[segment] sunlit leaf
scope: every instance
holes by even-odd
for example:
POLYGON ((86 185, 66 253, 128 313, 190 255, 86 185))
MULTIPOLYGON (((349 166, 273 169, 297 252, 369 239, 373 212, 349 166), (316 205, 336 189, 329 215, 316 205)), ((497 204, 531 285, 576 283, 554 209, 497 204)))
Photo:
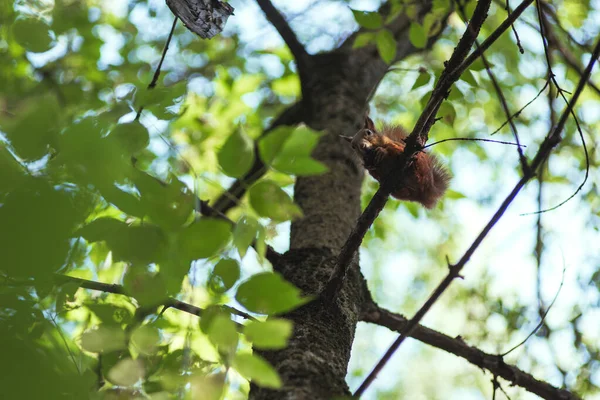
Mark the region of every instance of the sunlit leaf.
POLYGON ((396 54, 396 41, 393 35, 388 29, 383 29, 377 32, 376 40, 377 48, 380 55, 385 62, 389 64, 392 63, 395 58, 396 54))
POLYGON ((297 218, 302 216, 302 212, 298 206, 293 201, 278 185, 271 181, 261 181, 252 186, 249 192, 250 203, 255 211, 260 215, 264 217, 270 218, 274 221, 279 222, 297 218))
POLYGON ((375 12, 363 11, 351 9, 352 12, 357 23, 362 27, 369 29, 377 29, 383 26, 383 22, 382 18, 379 13, 375 12))
POLYGON ((353 44, 353 48, 360 48, 372 43, 375 43, 376 38, 376 34, 372 32, 364 32, 359 34, 358 34, 355 39, 353 44))
POLYGON ((126 348, 126 340, 125 333, 120 327, 101 325, 95 329, 84 332, 81 337, 81 345, 84 350, 96 353, 105 353, 126 348))
POLYGON ((301 296, 301 291, 293 285, 285 280, 277 273, 266 272, 254 275, 239 286, 236 295, 236 300, 250 311, 263 314, 277 314, 292 310, 309 301, 310 298, 301 296))
POLYGON ((249 171, 254 161, 254 147, 253 142, 245 133, 242 128, 238 128, 229 137, 218 153, 218 157, 219 163, 226 175, 237 178, 241 177, 249 171))
POLYGON ((409 39, 412 44, 417 48, 425 48, 427 41, 427 32, 423 26, 413 21, 410 26, 409 33, 409 39))
POLYGON ((184 258, 191 260, 210 257, 214 255, 226 245, 229 240, 231 232, 231 227, 228 222, 212 218, 205 217, 198 220, 188 226, 179 234, 178 243, 184 258))
POLYGON ((120 361, 111 369, 107 375, 107 378, 111 383, 122 386, 132 386, 145 376, 145 371, 143 363, 140 359, 134 360, 130 358, 127 358, 120 361))
POLYGON ((248 248, 256 237, 259 225, 258 221, 254 218, 250 216, 242 216, 238 221, 235 226, 233 230, 233 240, 234 244, 238 250, 238 252, 243 259, 246 253, 248 248))
POLYGON ((209 278, 209 286, 214 292, 223 293, 231 288, 240 277, 240 267, 237 261, 230 259, 222 259, 214 267, 209 278))
POLYGON ((248 340, 252 342, 254 348, 265 349, 277 349, 286 348, 288 340, 292 333, 293 325, 291 321, 282 319, 272 319, 272 318, 265 321, 250 321, 244 328, 244 334, 248 340))
POLYGON ((233 367, 244 377, 259 386, 271 388, 277 388, 281 387, 281 381, 275 369, 267 362, 262 358, 257 355, 248 353, 238 353, 233 362, 233 367))

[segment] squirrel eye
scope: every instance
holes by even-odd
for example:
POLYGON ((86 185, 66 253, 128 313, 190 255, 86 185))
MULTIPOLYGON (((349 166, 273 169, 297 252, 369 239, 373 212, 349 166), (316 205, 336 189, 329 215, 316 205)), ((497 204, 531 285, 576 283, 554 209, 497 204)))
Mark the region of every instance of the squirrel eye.
POLYGON ((374 132, 369 129, 366 129, 365 132, 366 136, 371 136, 373 133, 374 132))

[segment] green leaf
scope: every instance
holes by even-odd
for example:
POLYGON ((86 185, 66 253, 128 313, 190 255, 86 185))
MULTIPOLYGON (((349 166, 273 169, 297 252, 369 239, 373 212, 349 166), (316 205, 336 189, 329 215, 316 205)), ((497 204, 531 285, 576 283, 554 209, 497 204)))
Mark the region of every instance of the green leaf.
POLYGON ((218 153, 218 161, 225 174, 232 177, 239 178, 246 174, 250 169, 254 162, 254 148, 253 141, 244 132, 241 128, 238 128, 227 140, 218 153))
POLYGON ((286 347, 288 340, 292 333, 293 329, 293 325, 291 321, 283 319, 269 319, 263 322, 259 321, 250 321, 244 328, 244 334, 248 340, 252 342, 254 348, 263 349, 281 349, 286 347))
POLYGON ((131 341, 132 345, 136 348, 139 353, 147 355, 154 354, 158 349, 158 344, 160 340, 160 335, 158 329, 154 327, 147 325, 142 325, 134 330, 131 336, 131 341))
POLYGON ((376 40, 377 48, 380 55, 384 61, 388 64, 392 63, 396 55, 396 41, 392 33, 387 29, 382 29, 377 33, 376 40))
POLYGON ((229 223, 219 219, 203 217, 188 226, 179 234, 178 241, 181 252, 184 259, 192 260, 210 257, 214 255, 226 245, 229 239, 231 231, 231 227, 229 223))
POLYGON ((127 153, 132 154, 139 152, 148 146, 149 142, 149 135, 147 129, 137 121, 118 125, 111 131, 110 136, 111 136, 120 142, 127 153))
POLYGON ((125 333, 122 329, 115 326, 100 325, 97 329, 87 331, 82 334, 81 339, 81 345, 84 350, 96 353, 106 353, 127 348, 125 333))
POLYGON ((357 23, 362 27, 369 29, 377 29, 383 27, 383 22, 382 18, 380 14, 376 12, 363 11, 351 9, 352 12, 357 23))
POLYGON ((93 221, 76 232, 76 236, 83 236, 88 242, 105 241, 113 253, 113 261, 127 261, 136 264, 147 264, 160 261, 164 253, 166 245, 166 239, 163 232, 159 227, 150 224, 138 225, 128 225, 122 221, 111 218, 103 217, 93 221))
POLYGON ((310 301, 309 297, 301 297, 301 291, 293 285, 285 280, 277 273, 266 272, 254 275, 239 286, 236 295, 236 300, 247 309, 252 312, 271 315, 286 312, 310 301))
POLYGON ((452 127, 456 118, 456 111, 454 107, 451 102, 445 101, 440 107, 438 113, 438 115, 442 117, 442 121, 446 124, 452 127))
POLYGON ((141 266, 136 265, 129 267, 124 279, 124 285, 127 293, 136 299, 140 306, 147 307, 152 307, 164 303, 168 298, 166 284, 162 275, 148 271, 141 266))
POLYGON ((371 43, 375 43, 376 39, 376 37, 375 33, 371 32, 364 32, 359 34, 358 34, 354 41, 353 46, 353 48, 360 48, 365 46, 371 43))
POLYGON ((259 141, 258 146, 260 159, 269 166, 283 147, 286 141, 292 133, 294 129, 293 127, 285 126, 279 126, 270 132, 259 141))
POLYGON ((12 31, 15 41, 29 51, 38 53, 48 51, 52 46, 53 41, 49 27, 43 20, 31 17, 18 17, 15 21, 12 27, 12 31))
POLYGON ((240 277, 240 267, 236 260, 228 259, 221 259, 215 266, 212 271, 208 282, 210 289, 217 293, 223 293, 230 289, 240 277))
POLYGON ((410 26, 409 33, 409 39, 413 46, 420 49, 425 48, 427 41, 427 33, 423 26, 413 21, 410 26))
POLYGON ((263 180, 253 185, 249 191, 249 197, 250 203, 253 208, 260 216, 270 218, 276 222, 281 222, 292 219, 298 218, 302 216, 302 212, 298 206, 293 201, 278 185, 271 181, 263 180))
POLYGON ((207 332, 210 341, 222 351, 229 352, 235 349, 238 341, 238 335, 235 323, 231 320, 229 315, 219 314, 211 319, 207 332))
POLYGON ((248 248, 252 243, 256 237, 259 223, 256 219, 250 216, 242 216, 238 221, 235 226, 233 230, 233 242, 236 247, 241 258, 245 256, 248 248))
POLYGON ((61 120, 61 111, 54 97, 52 96, 45 96, 41 97, 35 97, 31 103, 25 103, 25 105, 14 121, 4 120, 0 126, 6 133, 10 143, 19 157, 27 161, 39 159, 46 155, 51 147, 55 147, 61 120))
POLYGON ((169 230, 176 230, 187 222, 194 209, 195 199, 193 194, 186 185, 175 177, 171 177, 169 182, 164 182, 150 175, 140 171, 136 170, 133 179, 136 187, 141 195, 140 200, 143 212, 147 216, 162 227, 169 230))
POLYGON ((145 370, 141 359, 135 360, 129 358, 121 360, 114 366, 110 370, 107 375, 107 379, 113 384, 121 386, 132 386, 145 377, 145 370))
POLYGON ((273 388, 275 389, 281 387, 282 383, 275 369, 266 361, 257 355, 248 353, 237 353, 233 362, 233 367, 243 376, 257 385, 263 387, 273 388))
POLYGON ((429 74, 425 72, 426 73, 420 73, 418 77, 410 90, 414 90, 427 84, 428 84, 431 79, 430 75, 429 74))
POLYGON ((317 144, 322 134, 303 125, 293 129, 289 127, 280 127, 275 129, 262 139, 258 144, 260 157, 265 163, 282 172, 302 176, 321 174, 328 170, 325 165, 311 158, 310 155, 317 144))

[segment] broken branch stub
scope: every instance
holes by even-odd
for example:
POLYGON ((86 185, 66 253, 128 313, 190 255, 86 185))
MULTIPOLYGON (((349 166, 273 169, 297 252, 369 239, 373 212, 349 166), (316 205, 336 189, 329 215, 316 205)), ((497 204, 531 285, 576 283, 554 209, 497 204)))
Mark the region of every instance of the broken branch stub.
POLYGON ((221 32, 229 16, 233 15, 234 8, 227 3, 216 0, 165 0, 171 10, 184 24, 189 30, 195 33, 204 39, 209 39, 221 32))

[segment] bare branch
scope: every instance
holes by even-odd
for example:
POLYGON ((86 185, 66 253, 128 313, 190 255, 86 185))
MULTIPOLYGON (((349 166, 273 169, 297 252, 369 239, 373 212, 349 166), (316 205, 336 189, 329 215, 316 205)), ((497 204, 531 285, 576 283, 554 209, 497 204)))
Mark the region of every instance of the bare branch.
POLYGON ((549 156, 551 152, 561 139, 561 134, 567 119, 572 113, 575 105, 590 75, 595 62, 600 54, 600 38, 595 47, 589 63, 584 72, 572 97, 563 113, 556 127, 552 127, 545 139, 542 143, 527 172, 519 181, 481 232, 457 263, 449 266, 449 273, 434 291, 424 304, 402 330, 398 339, 394 342, 357 391, 356 395, 362 394, 405 339, 411 334, 425 315, 449 286, 455 278, 460 277, 459 273, 466 264, 487 235, 499 220, 517 195, 527 182, 534 177, 538 169, 549 156))
POLYGON ((298 68, 299 73, 302 79, 308 71, 308 66, 310 61, 310 57, 303 45, 300 42, 288 23, 280 12, 275 7, 270 0, 256 0, 268 20, 277 30, 295 58, 298 68))
MULTIPOLYGON (((80 287, 92 290, 101 291, 107 293, 119 294, 131 297, 123 286, 115 284, 111 284, 88 280, 69 276, 60 274, 54 274, 54 279, 59 283, 77 283, 80 287)), ((196 316, 201 316, 204 310, 200 308, 173 298, 170 298, 162 302, 163 307, 164 305, 163 313, 166 308, 174 308, 196 316)), ((231 313, 249 320, 255 320, 254 317, 244 312, 228 306, 224 306, 231 313)))
MULTIPOLYGON (((517 145, 517 150, 522 171, 525 174, 528 168, 527 161, 521 148, 517 129, 513 120, 504 94, 495 76, 492 71, 489 63, 483 52, 481 54, 481 59, 484 65, 485 69, 500 102, 509 124, 517 145)), ((457 1, 458 8, 461 15, 466 19, 464 8, 461 2, 457 1)), ((478 50, 480 46, 478 40, 475 40, 475 45, 478 50)), ((507 8, 508 10, 508 3, 507 8)))
MULTIPOLYGON (((470 346, 459 336, 454 338, 422 325, 417 325, 410 335, 414 339, 462 358, 470 363, 510 382, 514 385, 518 386, 545 399, 580 399, 576 395, 566 390, 554 387, 546 382, 538 379, 514 366, 504 362, 502 357, 484 352, 476 347, 470 346)), ((371 303, 365 307, 360 320, 386 327, 391 330, 401 332, 405 329, 409 321, 403 316, 379 307, 375 303, 371 303)))
MULTIPOLYGON (((163 50, 159 64, 158 64, 152 79, 148 86, 148 89, 153 89, 156 85, 158 81, 161 71, 162 65, 166 56, 173 34, 177 24, 178 18, 179 17, 175 16, 174 20, 163 50)), ((141 105, 137 112, 135 120, 138 121, 144 108, 144 105, 141 105)))

